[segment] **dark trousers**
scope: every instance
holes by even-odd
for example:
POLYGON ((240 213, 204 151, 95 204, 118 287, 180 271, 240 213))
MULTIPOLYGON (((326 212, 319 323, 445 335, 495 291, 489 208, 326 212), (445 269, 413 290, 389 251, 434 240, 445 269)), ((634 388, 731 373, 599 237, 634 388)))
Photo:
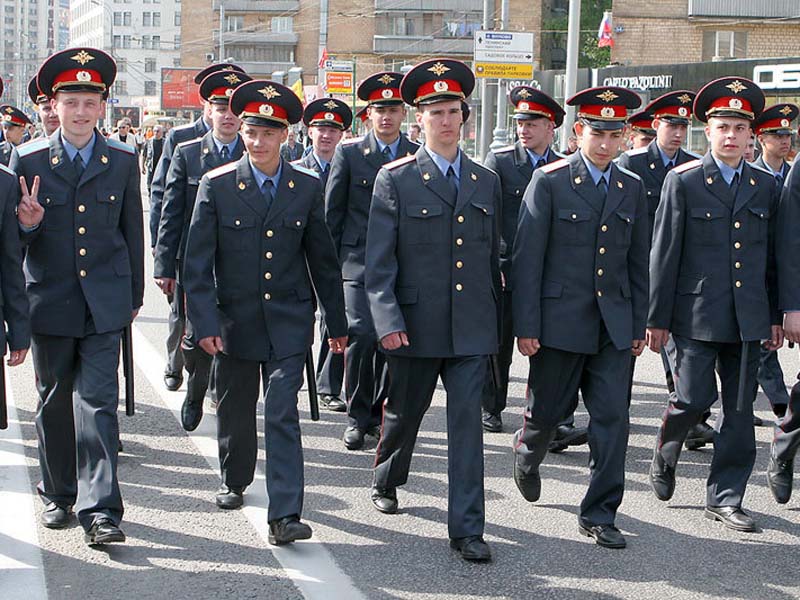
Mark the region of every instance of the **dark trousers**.
POLYGON ((378 351, 378 342, 363 282, 344 281, 344 292, 348 330, 348 344, 345 354, 345 387, 350 425, 364 430, 380 424, 382 404, 386 396, 386 364, 384 355, 378 351))
MULTIPOLYGON (((788 408, 785 416, 776 429, 773 444, 773 449, 777 458, 782 461, 792 462, 800 445, 800 381, 798 381, 792 388, 788 408)), ((798 378, 800 380, 800 375, 799 373, 798 378)))
POLYGON ((253 481, 258 447, 256 424, 256 409, 259 396, 259 381, 263 375, 265 406, 264 414, 266 455, 266 486, 269 499, 268 520, 272 521, 291 515, 300 516, 302 512, 304 482, 302 449, 297 401, 297 395, 303 381, 305 354, 298 354, 285 358, 262 362, 239 359, 221 353, 216 356, 217 392, 218 396, 217 415, 217 429, 222 483, 233 488, 245 488, 253 481))
POLYGON ((678 462, 682 445, 690 428, 697 422, 700 415, 711 407, 717 396, 716 368, 721 382, 722 411, 716 422, 714 441, 714 453, 707 482, 707 506, 741 506, 747 483, 755 461, 756 449, 753 422, 753 404, 757 391, 757 373, 759 361, 759 342, 749 342, 744 408, 740 413, 736 409, 742 343, 724 343, 700 341, 673 335, 674 344, 669 354, 676 390, 670 401, 658 433, 656 450, 667 464, 674 468, 678 462))
POLYGON ((43 501, 74 506, 81 525, 88 530, 96 519, 105 516, 118 525, 124 515, 117 475, 119 432, 117 408, 119 402, 118 373, 121 331, 100 334, 92 333, 80 338, 62 337, 33 334, 32 351, 39 400, 36 422, 42 480, 37 487, 43 501))
POLYGON ((547 454, 547 447, 554 437, 556 428, 565 415, 574 412, 579 389, 589 415, 588 438, 590 453, 590 480, 588 489, 580 507, 580 519, 587 525, 612 525, 624 493, 625 461, 629 431, 629 417, 627 392, 630 364, 630 350, 616 350, 606 331, 602 328, 598 354, 577 354, 543 346, 530 360, 528 403, 522 429, 516 432, 514 442, 515 459, 523 471, 528 473, 537 468, 547 454))
POLYGON ((762 346, 760 349, 760 360, 757 378, 759 384, 763 390, 773 408, 777 405, 789 405, 789 397, 784 380, 784 374, 778 359, 778 352, 768 350, 762 346))
POLYGON ((334 354, 330 352, 328 342, 329 334, 323 318, 320 322, 320 349, 317 362, 316 371, 316 380, 317 390, 319 394, 337 397, 341 396, 342 387, 344 376, 344 356, 341 354, 334 354))
POLYGON ((184 335, 186 314, 184 291, 181 285, 176 285, 175 293, 167 297, 170 307, 170 311, 168 317, 168 333, 166 341, 167 359, 167 364, 165 370, 166 374, 178 376, 181 375, 184 367, 184 359, 181 350, 181 341, 184 335))
POLYGON ((447 358, 413 358, 388 356, 389 390, 384 410, 381 440, 377 449, 373 484, 382 488, 394 488, 407 482, 414 446, 423 417, 430 405, 437 382, 440 376, 447 393, 448 482, 448 531, 451 539, 483 534, 485 518, 484 495, 483 439, 481 420, 481 392, 486 372, 487 356, 447 358))

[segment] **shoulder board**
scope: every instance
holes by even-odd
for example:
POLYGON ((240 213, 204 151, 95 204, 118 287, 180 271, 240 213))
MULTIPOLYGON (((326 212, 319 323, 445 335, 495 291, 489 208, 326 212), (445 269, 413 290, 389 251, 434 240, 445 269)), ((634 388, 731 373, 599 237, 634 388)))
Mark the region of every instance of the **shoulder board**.
POLYGON ((212 179, 233 171, 235 171, 238 160, 233 162, 227 163, 208 172, 206 176, 212 179))
POLYGON ((392 169, 403 165, 411 162, 415 160, 415 155, 408 155, 390 162, 384 165, 384 168, 388 169, 392 169))
POLYGON ((698 159, 694 160, 681 164, 671 170, 677 173, 681 173, 685 172, 694 168, 700 167, 702 164, 702 160, 698 159))
POLYGON ((620 172, 637 180, 641 180, 640 176, 633 172, 623 167, 619 166, 619 164, 615 163, 620 172))
POLYGON ((749 163, 747 163, 749 167, 757 171, 759 171, 772 177, 774 177, 774 176, 770 171, 759 165, 753 162, 749 163))
POLYGON ((514 151, 516 146, 512 145, 508 145, 510 146, 505 146, 493 151, 494 154, 504 153, 514 151))
POLYGON ((647 146, 643 147, 630 150, 625 153, 629 156, 634 156, 642 154, 646 154, 648 150, 647 146))
POLYGON ((364 140, 364 136, 359 136, 361 137, 357 137, 344 140, 341 143, 341 145, 346 146, 359 143, 363 141, 364 140))
POLYGON ((16 173, 12 170, 6 166, 1 163, 0 164, 0 172, 4 172, 14 177, 16 177, 16 173))
POLYGON ((702 156, 694 152, 683 149, 682 151, 689 156, 696 160, 698 160, 702 159, 702 156))
POLYGON ((319 175, 314 171, 300 164, 298 164, 294 163, 290 163, 293 169, 298 172, 315 178, 319 180, 319 175))
POLYGON ((109 138, 105 141, 109 147, 133 155, 137 154, 136 153, 134 148, 127 144, 114 139, 109 138))
POLYGON ((177 147, 182 147, 201 142, 203 138, 204 137, 198 137, 193 139, 182 142, 179 143, 177 147))
POLYGON ((49 147, 49 138, 45 137, 41 138, 38 138, 21 145, 17 147, 18 156, 23 157, 36 152, 50 148, 49 147))
POLYGON ((183 130, 193 128, 195 124, 194 122, 190 122, 190 123, 185 124, 175 127, 172 128, 172 130, 179 131, 179 130, 183 130))
POLYGON ((538 170, 547 173, 549 173, 562 168, 569 165, 567 159, 560 159, 558 160, 547 164, 539 168, 538 170))

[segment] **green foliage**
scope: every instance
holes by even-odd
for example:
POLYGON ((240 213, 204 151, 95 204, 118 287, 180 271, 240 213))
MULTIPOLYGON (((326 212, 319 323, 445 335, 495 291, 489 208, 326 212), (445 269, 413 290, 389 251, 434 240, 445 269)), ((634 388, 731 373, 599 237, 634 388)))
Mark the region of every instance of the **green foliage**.
MULTIPOLYGON (((581 10, 579 48, 579 68, 596 68, 606 66, 610 61, 610 48, 606 47, 602 48, 597 48, 597 32, 604 13, 612 8, 612 0, 581 0, 581 10)), ((560 47, 566 49, 568 24, 568 16, 559 16, 543 20, 542 29, 548 33, 545 38, 552 47, 560 47)))

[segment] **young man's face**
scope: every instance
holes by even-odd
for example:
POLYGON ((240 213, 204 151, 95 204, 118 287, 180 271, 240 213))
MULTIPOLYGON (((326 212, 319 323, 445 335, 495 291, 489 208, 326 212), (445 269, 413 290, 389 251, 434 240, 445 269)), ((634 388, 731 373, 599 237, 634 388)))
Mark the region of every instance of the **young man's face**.
POLYGON ((542 117, 534 119, 518 119, 516 123, 516 131, 519 138, 525 148, 532 150, 540 149, 549 144, 552 137, 554 127, 554 123, 547 118, 542 117))
POLYGON ((419 107, 415 117, 425 133, 426 142, 441 146, 445 146, 457 144, 460 138, 460 130, 463 118, 460 100, 447 100, 430 104, 426 104, 419 107))
POLYGON ((309 128, 309 135, 312 141, 314 151, 321 156, 330 156, 335 150, 336 146, 342 138, 344 132, 340 128, 323 125, 318 125, 309 128))
POLYGON ((254 164, 258 165, 263 164, 270 164, 279 160, 280 156, 280 146, 287 138, 288 128, 282 127, 258 126, 245 123, 242 127, 241 133, 246 149, 254 164))
POLYGON ((635 149, 647 147, 654 137, 640 131, 631 131, 630 138, 630 143, 631 149, 635 149))
POLYGON ((230 111, 229 104, 213 104, 210 116, 213 130, 218 137, 229 138, 235 135, 241 124, 240 120, 230 111))
POLYGON ((735 117, 710 117, 705 128, 706 136, 710 144, 712 152, 719 159, 728 162, 737 162, 744 157, 748 142, 752 140, 750 122, 746 119, 735 117))
POLYGON ((5 138, 14 145, 20 144, 24 135, 25 131, 25 127, 14 125, 4 127, 5 138))
POLYGON ((404 105, 392 105, 388 106, 370 106, 368 109, 368 117, 376 133, 384 137, 395 137, 399 134, 402 123, 405 120, 406 112, 404 105))
POLYGON ((578 139, 578 144, 584 156, 594 164, 599 170, 605 170, 616 155, 623 140, 623 129, 609 130, 594 129, 587 123, 579 120, 575 125, 575 129, 578 139))
POLYGON ((101 116, 105 113, 106 105, 101 94, 93 92, 57 92, 55 98, 51 100, 51 105, 58 116, 62 129, 69 135, 78 137, 87 136, 92 132, 101 116))
POLYGON ((672 123, 658 119, 654 120, 654 127, 657 133, 657 138, 658 144, 665 152, 670 153, 676 152, 685 142, 689 126, 685 125, 672 123))
POLYGON ((759 141, 764 150, 765 154, 775 158, 785 159, 788 155, 791 149, 791 144, 792 136, 789 134, 764 133, 759 136, 759 141))
POLYGON ((54 132, 60 125, 60 123, 58 115, 49 101, 38 105, 37 111, 45 132, 48 135, 54 132))

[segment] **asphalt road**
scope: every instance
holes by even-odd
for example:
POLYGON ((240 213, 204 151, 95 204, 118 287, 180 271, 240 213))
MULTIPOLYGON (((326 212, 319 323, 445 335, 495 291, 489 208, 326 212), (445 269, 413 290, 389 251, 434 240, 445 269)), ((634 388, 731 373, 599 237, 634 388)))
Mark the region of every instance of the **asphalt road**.
MULTIPOLYGON (((0 599, 122 598, 149 599, 211 598, 326 599, 390 598, 441 599, 450 598, 667 599, 722 598, 775 599, 800 598, 797 551, 800 534, 800 493, 784 508, 774 503, 766 486, 765 474, 771 427, 757 428, 758 458, 744 504, 761 526, 760 533, 738 534, 703 518, 705 479, 712 451, 684 452, 679 468, 677 492, 668 504, 655 499, 646 480, 654 439, 666 399, 660 358, 648 351, 637 365, 632 407, 626 495, 616 523, 628 537, 627 550, 604 550, 577 534, 577 508, 588 480, 588 447, 548 456, 543 467, 543 494, 535 505, 522 500, 512 481, 511 432, 521 424, 527 362, 516 355, 504 433, 485 435, 487 538, 495 557, 490 565, 465 564, 447 546, 445 394, 440 386, 421 429, 408 485, 399 491, 400 514, 383 516, 371 507, 369 492, 374 448, 350 453, 341 442, 346 416, 323 411, 320 422, 309 421, 306 393, 299 395, 305 453, 306 500, 303 518, 315 529, 313 540, 277 549, 266 544, 263 438, 258 479, 245 493, 245 509, 226 513, 215 508, 214 494, 218 484, 214 414, 209 407, 199 430, 189 435, 178 424, 182 392, 168 393, 162 383, 167 306, 161 291, 148 282, 144 307, 135 325, 136 417, 120 416, 124 452, 120 456, 119 474, 126 511, 122 525, 129 542, 99 550, 86 547, 79 525, 60 531, 46 530, 37 523, 41 506, 34 487, 39 478, 34 421, 36 398, 31 360, 7 373, 12 406, 10 430, 0 433, 0 599)), ((797 350, 782 349, 781 358, 789 385, 800 367, 797 350)), ((768 422, 772 416, 765 398, 759 394, 757 413, 768 422)), ((576 414, 579 425, 588 419, 582 405, 576 414)))

